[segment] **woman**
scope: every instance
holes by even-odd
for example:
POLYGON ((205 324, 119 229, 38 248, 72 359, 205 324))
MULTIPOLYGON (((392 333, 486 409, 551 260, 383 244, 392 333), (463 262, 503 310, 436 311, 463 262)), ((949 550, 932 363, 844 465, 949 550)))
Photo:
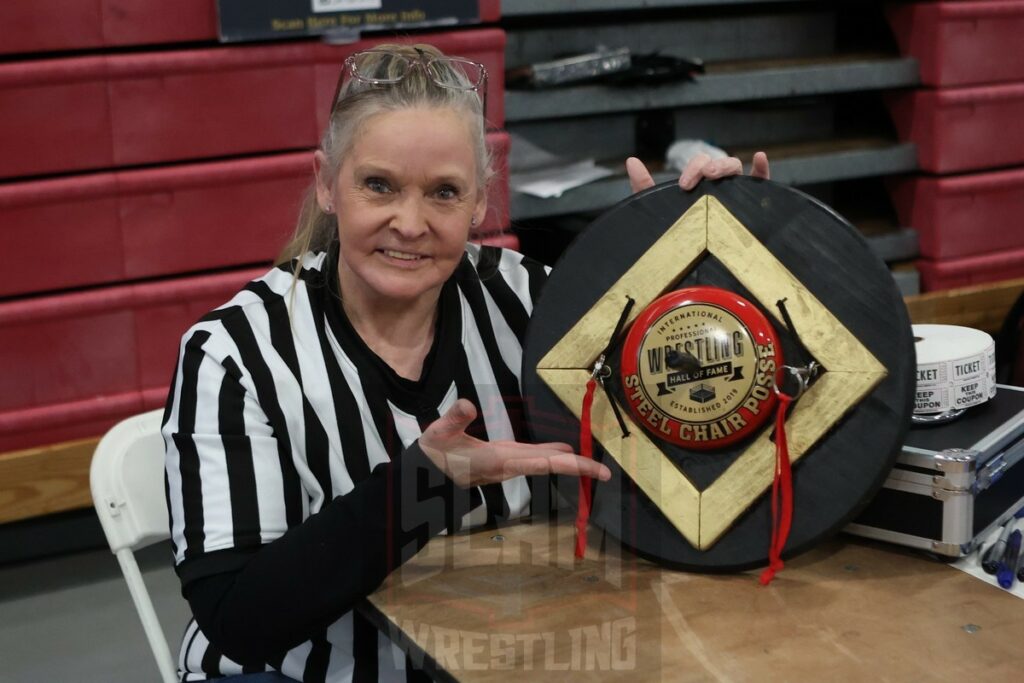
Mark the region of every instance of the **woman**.
MULTIPOLYGON (((531 481, 522 475, 555 473, 609 479, 607 467, 575 455, 567 444, 529 444, 520 413, 519 368, 525 326, 547 271, 514 252, 466 245, 469 231, 487 212, 486 185, 491 173, 484 138, 482 66, 421 47, 384 46, 346 60, 342 84, 314 166, 316 186, 307 199, 296 235, 285 251, 290 260, 249 284, 229 302, 206 316, 184 335, 163 429, 167 447, 167 490, 177 571, 195 618, 186 631, 179 662, 185 681, 240 674, 239 681, 279 670, 270 680, 319 681, 405 679, 404 664, 386 638, 351 609, 392 571, 440 531, 524 515, 529 510, 531 481)), ((741 172, 738 159, 691 163, 679 181, 687 190, 701 178, 741 172)), ((641 162, 632 158, 626 163, 634 191, 654 184, 641 162)), ((767 175, 767 160, 755 159, 755 173, 767 175)))

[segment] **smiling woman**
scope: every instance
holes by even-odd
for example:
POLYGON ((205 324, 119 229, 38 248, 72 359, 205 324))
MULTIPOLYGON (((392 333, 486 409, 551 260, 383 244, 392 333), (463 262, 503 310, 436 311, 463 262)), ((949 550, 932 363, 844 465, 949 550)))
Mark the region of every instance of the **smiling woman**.
POLYGON ((185 680, 227 677, 325 681, 417 678, 400 655, 351 606, 374 590, 386 576, 439 532, 528 513, 532 497, 526 474, 558 473, 608 478, 606 467, 576 456, 566 444, 528 444, 521 419, 519 377, 525 326, 547 270, 517 253, 466 244, 471 226, 483 218, 491 169, 484 142, 482 95, 487 73, 477 63, 445 57, 429 46, 387 46, 347 59, 328 127, 314 161, 314 181, 294 236, 276 267, 185 333, 163 428, 167 449, 167 485, 176 567, 195 618, 186 632, 179 664, 185 680))
MULTIPOLYGON (((608 467, 577 455, 564 443, 525 444, 520 375, 526 326, 548 272, 543 265, 512 251, 466 244, 469 230, 483 219, 491 170, 484 140, 483 98, 488 75, 482 65, 421 46, 381 46, 347 58, 313 169, 315 181, 304 203, 298 227, 275 267, 185 333, 164 420, 168 504, 176 569, 195 617, 186 630, 179 662, 184 681, 224 678, 319 682, 416 679, 420 675, 388 639, 351 608, 441 531, 523 516, 535 500, 547 506, 546 486, 535 497, 526 475, 559 474, 609 479, 608 467)), ((688 167, 680 183, 735 173, 739 164, 704 161, 688 167)), ((633 159, 626 165, 635 191, 654 184, 642 163, 633 159)))
POLYGON ((326 206, 336 207, 338 219, 339 277, 344 312, 367 344, 404 378, 419 379, 423 359, 429 349, 440 290, 463 256, 471 224, 481 219, 486 209, 486 192, 478 185, 469 121, 457 111, 439 108, 416 108, 383 113, 363 124, 335 179, 326 178, 327 161, 323 152, 316 153, 318 199, 326 206))

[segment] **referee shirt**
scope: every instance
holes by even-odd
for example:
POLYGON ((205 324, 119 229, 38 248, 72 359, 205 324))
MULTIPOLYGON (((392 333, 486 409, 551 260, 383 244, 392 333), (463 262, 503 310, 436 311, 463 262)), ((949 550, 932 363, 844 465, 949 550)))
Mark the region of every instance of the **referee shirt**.
POLYGON ((442 288, 435 338, 418 382, 400 377, 365 345, 345 316, 338 296, 336 244, 331 252, 306 255, 251 282, 228 303, 205 316, 184 335, 162 427, 166 446, 166 487, 176 568, 195 616, 186 629, 178 664, 184 682, 273 668, 294 679, 312 682, 407 680, 409 662, 388 640, 350 607, 374 590, 389 572, 442 530, 521 516, 529 511, 530 481, 521 477, 467 491, 455 488, 415 445, 422 431, 463 396, 477 405, 479 416, 468 431, 485 440, 527 440, 521 408, 520 369, 525 327, 547 273, 542 265, 509 250, 469 245, 459 266, 442 288))

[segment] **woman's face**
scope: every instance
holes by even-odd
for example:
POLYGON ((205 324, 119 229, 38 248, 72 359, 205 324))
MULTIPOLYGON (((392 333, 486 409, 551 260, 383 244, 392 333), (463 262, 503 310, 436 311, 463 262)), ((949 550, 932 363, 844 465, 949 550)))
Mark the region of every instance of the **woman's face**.
POLYGON ((399 303, 411 305, 427 296, 434 298, 460 262, 473 218, 482 219, 486 206, 485 194, 477 181, 477 168, 470 127, 460 112, 441 108, 412 108, 375 115, 362 126, 333 183, 321 183, 324 157, 318 152, 317 173, 321 205, 332 204, 337 215, 340 245, 339 276, 343 298, 349 303, 384 305, 399 303))

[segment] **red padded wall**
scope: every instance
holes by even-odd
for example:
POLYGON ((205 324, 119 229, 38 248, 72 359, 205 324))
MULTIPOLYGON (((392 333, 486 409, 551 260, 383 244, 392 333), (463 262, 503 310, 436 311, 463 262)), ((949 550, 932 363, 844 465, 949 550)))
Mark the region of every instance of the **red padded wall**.
POLYGON ((950 86, 1024 80, 1024 50, 1019 49, 1020 36, 1024 34, 1024 0, 997 0, 999 1, 887 3, 886 13, 903 54, 914 56, 919 61, 922 81, 925 85, 950 86))
POLYGON ((125 416, 161 405, 174 367, 180 335, 208 310, 226 301, 244 282, 265 272, 263 268, 132 285, 128 284, 82 292, 0 302, 0 366, 17 371, 0 373, 0 452, 96 434, 125 416))
POLYGON ((997 253, 992 253, 962 258, 938 260, 922 259, 916 262, 921 277, 921 283, 924 290, 929 291, 953 288, 1024 277, 1024 248, 997 253))
POLYGON ((899 93, 886 98, 893 119, 901 139, 914 142, 917 146, 920 169, 935 173, 946 173, 990 168, 1024 163, 1024 82, 964 88, 921 89, 899 93))
POLYGON ((1002 171, 948 176, 917 176, 895 179, 888 184, 901 224, 913 226, 918 231, 921 257, 931 259, 959 258, 1005 250, 1024 248, 1024 230, 1021 226, 1024 213, 1024 167, 1002 171))
POLYGON ((274 257, 295 223, 301 196, 311 177, 311 154, 305 152, 218 162, 103 173, 0 185, 0 265, 6 274, 0 282, 0 296, 54 290, 268 261, 274 257), (22 257, 38 248, 40 234, 49 236, 46 268, 22 257))

